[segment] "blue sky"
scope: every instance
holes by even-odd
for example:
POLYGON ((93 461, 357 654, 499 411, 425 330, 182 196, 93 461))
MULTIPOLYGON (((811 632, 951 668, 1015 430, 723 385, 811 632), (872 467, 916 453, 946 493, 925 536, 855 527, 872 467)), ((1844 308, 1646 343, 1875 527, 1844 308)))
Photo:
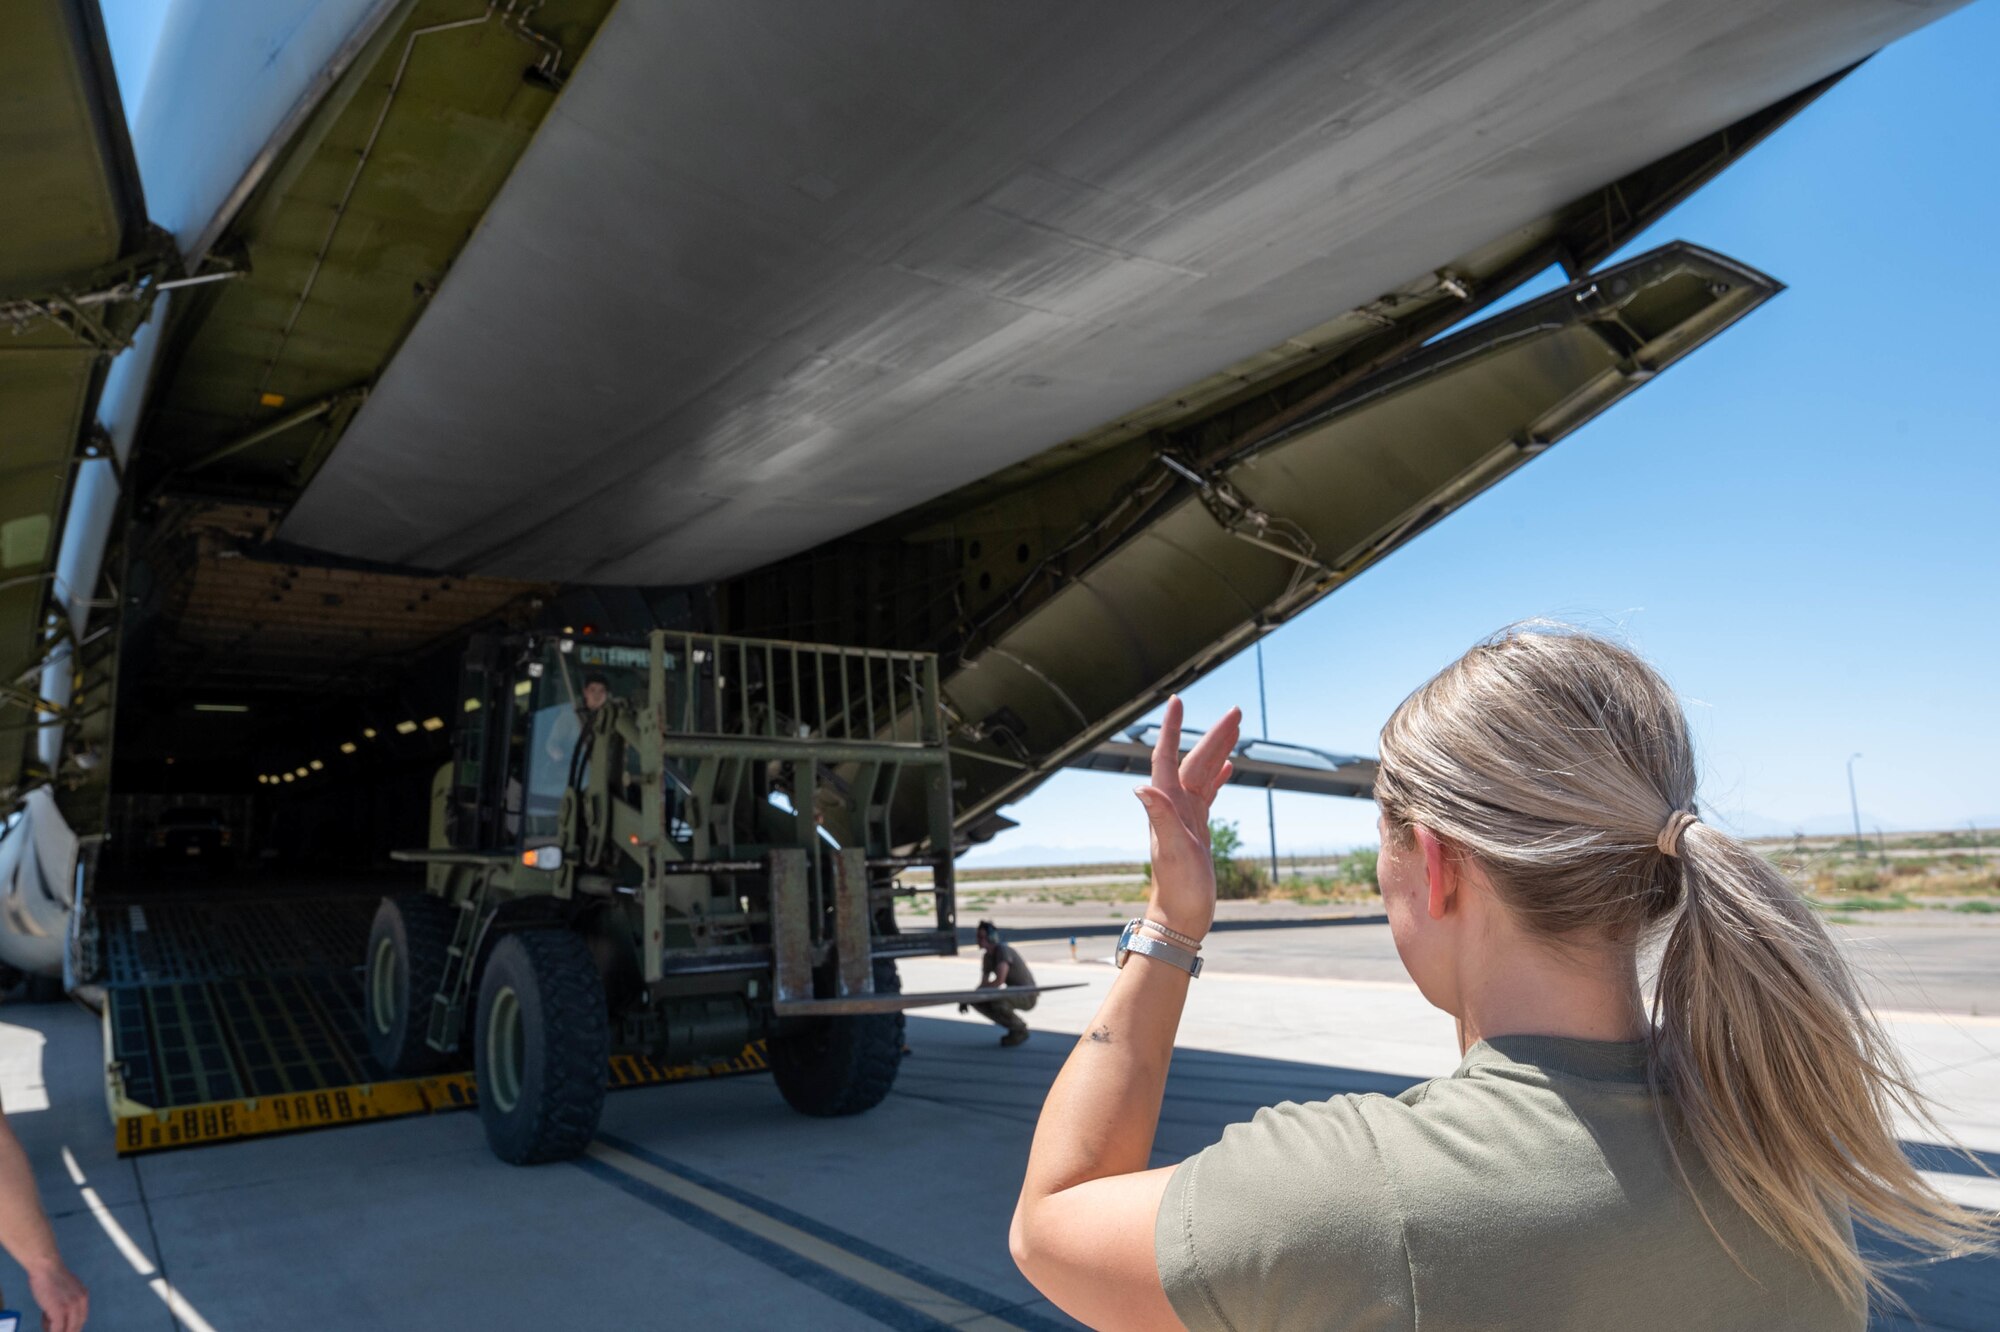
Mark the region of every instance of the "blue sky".
MULTIPOLYGON (((1763 269, 1790 286, 1778 299, 1265 642, 1272 735, 1336 750, 1371 750, 1380 724, 1405 694, 1475 641, 1513 620, 1546 615, 1617 634, 1650 657, 1683 693, 1703 757, 1702 804, 1717 821, 1751 832, 1840 828, 1847 819, 1846 757, 1853 751, 1864 824, 1895 829, 2000 822, 1999 597, 2000 413, 1984 258, 2000 219, 1991 143, 2000 123, 2000 5, 1990 0, 1948 16, 1880 54, 1625 251, 1685 238, 1763 269)), ((990 848, 996 855, 1083 859, 1144 855, 1144 822, 1127 780, 1067 772, 1007 812, 1023 826, 990 848)), ((1372 805, 1280 795, 1278 845, 1302 851, 1373 841, 1372 805)), ((129 115, 166 7, 163 0, 103 0, 129 115)), ((1246 653, 1187 692, 1194 725, 1240 702, 1257 726, 1254 660, 1246 653)), ((1217 804, 1254 849, 1266 846, 1263 795, 1227 790, 1217 804)))

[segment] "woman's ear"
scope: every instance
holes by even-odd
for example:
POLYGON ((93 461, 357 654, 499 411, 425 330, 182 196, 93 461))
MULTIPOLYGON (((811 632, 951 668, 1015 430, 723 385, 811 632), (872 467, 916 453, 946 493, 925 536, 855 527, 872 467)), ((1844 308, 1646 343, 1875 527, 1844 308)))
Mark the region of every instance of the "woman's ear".
POLYGON ((1454 905, 1459 886, 1459 873, 1457 859, 1448 846, 1427 828, 1416 826, 1413 830, 1424 858, 1428 889, 1427 912, 1432 919, 1442 920, 1454 905))

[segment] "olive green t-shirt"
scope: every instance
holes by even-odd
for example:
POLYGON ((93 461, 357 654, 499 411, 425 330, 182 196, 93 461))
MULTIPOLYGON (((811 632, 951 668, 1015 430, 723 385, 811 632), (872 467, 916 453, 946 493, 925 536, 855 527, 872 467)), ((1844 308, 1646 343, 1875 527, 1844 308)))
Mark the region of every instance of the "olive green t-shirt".
POLYGON ((1655 1331, 1860 1332, 1864 1316, 1750 1222, 1692 1158, 1686 1163, 1703 1205, 1743 1264, 1740 1268, 1709 1229, 1674 1168, 1647 1086, 1643 1044, 1500 1036, 1473 1046, 1455 1073, 1395 1096, 1357 1095, 1264 1109, 1174 1171, 1155 1221, 1159 1275, 1174 1308, 1188 1328, 1254 1332, 1281 1329, 1411 1330, 1496 1329, 1655 1331))
POLYGON ((982 965, 984 974, 997 976, 999 967, 1003 962, 1009 967, 1004 986, 1009 987, 1031 987, 1035 985, 1035 979, 1029 965, 1011 945, 999 944, 986 950, 982 965))

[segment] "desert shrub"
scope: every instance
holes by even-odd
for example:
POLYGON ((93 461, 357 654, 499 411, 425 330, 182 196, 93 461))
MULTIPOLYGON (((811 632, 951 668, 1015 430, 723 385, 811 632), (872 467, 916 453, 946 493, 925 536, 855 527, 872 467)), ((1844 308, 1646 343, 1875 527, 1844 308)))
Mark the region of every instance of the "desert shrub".
POLYGON ((1885 880, 1879 871, 1865 867, 1840 868, 1832 874, 1830 888, 1839 893, 1868 893, 1880 890, 1885 880))
POLYGON ((1261 898, 1269 893, 1271 885, 1267 871, 1260 862, 1239 859, 1237 854, 1242 848, 1241 835, 1235 823, 1212 819, 1210 825, 1211 855, 1216 881, 1218 899, 1242 899, 1261 898))
POLYGON ((1379 893, 1377 874, 1379 851, 1375 848, 1358 848, 1343 854, 1336 863, 1334 877, 1337 883, 1366 887, 1379 893))

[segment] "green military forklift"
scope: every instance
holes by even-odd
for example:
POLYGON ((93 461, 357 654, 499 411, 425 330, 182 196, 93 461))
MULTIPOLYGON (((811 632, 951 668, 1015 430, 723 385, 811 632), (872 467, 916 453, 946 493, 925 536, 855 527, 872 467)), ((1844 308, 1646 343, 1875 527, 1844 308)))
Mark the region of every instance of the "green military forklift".
POLYGON ((795 1109, 817 1117, 861 1113, 888 1095, 902 1058, 905 1009, 989 995, 900 993, 897 957, 956 953, 952 804, 947 742, 934 655, 656 631, 640 642, 563 634, 476 635, 467 645, 452 758, 434 781, 430 847, 396 855, 426 865, 426 890, 385 898, 373 922, 364 972, 367 1035, 380 1062, 406 1077, 437 1071, 472 1052, 481 1118, 495 1154, 521 1165, 577 1155, 595 1135, 613 1055, 636 1054, 678 1065, 727 1060, 762 1039, 778 1090, 795 1109), (928 894, 933 908, 922 931, 898 928, 897 898, 928 894), (928 867, 930 880, 905 886, 902 870, 928 867))

